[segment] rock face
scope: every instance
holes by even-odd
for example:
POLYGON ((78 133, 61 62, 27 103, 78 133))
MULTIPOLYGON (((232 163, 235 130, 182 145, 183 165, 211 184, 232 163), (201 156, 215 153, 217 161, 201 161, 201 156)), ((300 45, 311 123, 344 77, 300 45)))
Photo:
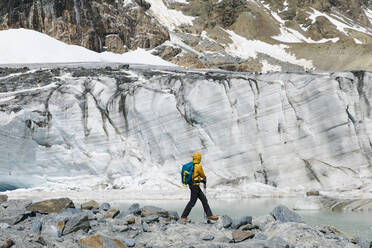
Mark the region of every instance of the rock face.
MULTIPOLYGON (((113 68, 87 68, 45 69, 27 73, 15 74, 0 78, 0 150, 0 167, 1 181, 16 186, 36 186, 45 184, 45 179, 39 176, 42 170, 43 175, 59 185, 118 187, 153 189, 179 189, 172 184, 179 182, 179 167, 174 165, 188 162, 193 151, 201 151, 206 172, 214 174, 209 183, 217 188, 236 189, 239 196, 252 193, 249 189, 245 191, 244 185, 251 183, 261 183, 276 187, 288 187, 294 189, 310 189, 363 188, 370 179, 372 167, 371 128, 370 107, 372 74, 364 71, 332 73, 278 73, 255 75, 247 73, 201 72, 161 68, 145 68, 119 69, 113 68), (8 154, 15 160, 8 162, 8 154)), ((143 216, 155 214, 162 216, 168 214, 162 210, 144 207, 141 212, 143 216)))
POLYGON ((31 29, 42 32, 67 43, 82 46, 95 51, 101 52, 106 50, 119 53, 124 53, 127 49, 146 48, 152 48, 166 41, 169 37, 168 31, 163 27, 152 17, 146 14, 147 5, 140 3, 143 1, 109 1, 105 0, 91 1, 87 0, 61 1, 57 0, 47 1, 36 0, 26 1, 3 0, 0 4, 0 30, 12 28, 24 28, 31 29))
POLYGON ((26 208, 29 211, 36 212, 44 214, 53 213, 59 213, 68 208, 74 208, 74 205, 72 201, 68 198, 61 198, 59 199, 54 199, 38 202, 32 204, 26 208))
POLYGON ((276 220, 283 223, 288 222, 296 222, 300 223, 303 222, 303 221, 300 215, 295 212, 288 209, 289 208, 283 205, 280 205, 275 208, 274 209, 271 214, 276 220))

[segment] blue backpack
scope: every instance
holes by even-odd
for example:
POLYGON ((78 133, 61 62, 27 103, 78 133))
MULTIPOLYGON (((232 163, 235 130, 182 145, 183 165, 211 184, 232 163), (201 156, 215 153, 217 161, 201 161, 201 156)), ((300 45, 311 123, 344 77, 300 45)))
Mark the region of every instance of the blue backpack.
POLYGON ((192 181, 192 176, 194 169, 194 163, 192 162, 188 162, 190 163, 185 164, 182 166, 181 177, 182 184, 185 186, 188 184, 191 184, 193 180, 192 181))

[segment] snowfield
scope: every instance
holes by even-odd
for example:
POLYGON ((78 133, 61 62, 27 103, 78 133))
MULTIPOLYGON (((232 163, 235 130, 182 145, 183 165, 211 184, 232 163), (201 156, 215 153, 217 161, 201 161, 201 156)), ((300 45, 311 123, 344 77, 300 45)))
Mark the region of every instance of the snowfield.
POLYGON ((175 66, 175 65, 151 54, 151 51, 147 51, 143 49, 139 49, 123 54, 116 54, 109 52, 97 53, 83 47, 66 44, 42 33, 36 31, 24 29, 11 29, 9 30, 0 31, 0 64, 17 64, 40 63, 64 63, 87 62, 109 62, 139 64, 159 65, 168 66, 175 66))

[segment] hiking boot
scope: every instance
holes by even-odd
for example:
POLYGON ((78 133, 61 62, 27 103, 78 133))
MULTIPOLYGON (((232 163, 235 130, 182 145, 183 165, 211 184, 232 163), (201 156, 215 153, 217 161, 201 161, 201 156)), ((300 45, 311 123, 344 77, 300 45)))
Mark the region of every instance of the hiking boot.
POLYGON ((209 221, 210 220, 217 221, 219 218, 216 216, 208 216, 209 221))
POLYGON ((191 222, 189 219, 182 217, 179 219, 187 223, 191 222))

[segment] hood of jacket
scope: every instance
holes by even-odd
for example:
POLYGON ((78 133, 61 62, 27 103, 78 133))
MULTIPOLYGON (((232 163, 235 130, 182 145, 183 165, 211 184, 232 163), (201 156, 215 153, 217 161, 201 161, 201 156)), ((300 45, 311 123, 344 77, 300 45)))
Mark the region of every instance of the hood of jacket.
POLYGON ((195 152, 193 155, 193 163, 198 164, 201 162, 201 154, 199 152, 195 152))

